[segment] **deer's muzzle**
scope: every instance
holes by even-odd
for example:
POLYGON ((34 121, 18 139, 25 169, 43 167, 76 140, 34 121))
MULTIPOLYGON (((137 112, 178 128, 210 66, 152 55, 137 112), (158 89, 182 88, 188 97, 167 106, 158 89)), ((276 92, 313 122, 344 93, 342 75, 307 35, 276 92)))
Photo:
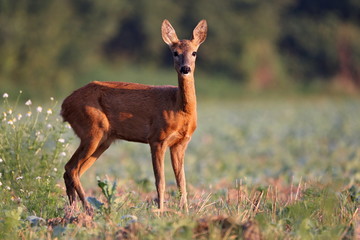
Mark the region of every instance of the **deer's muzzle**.
POLYGON ((182 66, 180 70, 180 73, 183 74, 189 74, 187 73, 191 72, 191 68, 188 66, 182 66))

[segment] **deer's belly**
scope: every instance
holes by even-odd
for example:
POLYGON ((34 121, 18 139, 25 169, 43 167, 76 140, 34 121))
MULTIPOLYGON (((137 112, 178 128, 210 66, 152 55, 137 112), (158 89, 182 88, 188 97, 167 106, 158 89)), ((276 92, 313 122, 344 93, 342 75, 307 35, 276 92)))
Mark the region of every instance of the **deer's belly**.
POLYGON ((147 137, 149 132, 150 127, 147 121, 143 120, 143 119, 130 116, 122 116, 121 115, 120 120, 116 126, 112 129, 115 136, 115 138, 129 141, 145 143, 149 142, 147 137))

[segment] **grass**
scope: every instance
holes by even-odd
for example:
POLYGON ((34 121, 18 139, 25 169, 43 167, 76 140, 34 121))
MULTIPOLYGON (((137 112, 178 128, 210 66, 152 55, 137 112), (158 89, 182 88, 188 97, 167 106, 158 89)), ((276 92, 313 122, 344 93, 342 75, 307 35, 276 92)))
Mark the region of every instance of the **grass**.
POLYGON ((193 239, 304 239, 355 239, 359 237, 360 169, 360 120, 360 99, 346 98, 275 99, 269 100, 245 99, 238 101, 203 101, 199 103, 199 125, 188 148, 185 164, 188 184, 190 213, 187 215, 178 208, 179 199, 168 155, 166 161, 166 177, 167 181, 166 210, 160 218, 155 205, 156 195, 148 145, 123 142, 115 143, 81 178, 96 212, 94 219, 89 219, 79 210, 73 214, 75 218, 63 218, 68 211, 62 176, 64 164, 77 146, 77 140, 70 141, 72 133, 58 118, 56 100, 50 100, 47 105, 40 108, 16 100, 4 94, 0 112, 0 159, 0 204, 0 239, 47 239, 51 238, 68 239, 193 239))

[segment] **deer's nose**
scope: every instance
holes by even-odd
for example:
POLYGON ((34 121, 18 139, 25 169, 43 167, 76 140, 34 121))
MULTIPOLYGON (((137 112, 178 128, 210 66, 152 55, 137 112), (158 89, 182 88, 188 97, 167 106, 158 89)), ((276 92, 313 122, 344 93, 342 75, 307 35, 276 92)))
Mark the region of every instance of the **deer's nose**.
POLYGON ((182 66, 180 70, 180 73, 183 74, 188 74, 191 70, 192 69, 188 66, 182 66))

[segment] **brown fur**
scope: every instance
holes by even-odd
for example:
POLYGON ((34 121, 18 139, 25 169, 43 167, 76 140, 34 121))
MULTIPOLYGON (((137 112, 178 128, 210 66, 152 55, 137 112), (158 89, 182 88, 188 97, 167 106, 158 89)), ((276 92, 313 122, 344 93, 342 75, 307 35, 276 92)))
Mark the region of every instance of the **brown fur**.
POLYGON ((65 122, 69 122, 76 134, 81 140, 80 145, 65 167, 64 178, 69 199, 71 206, 75 202, 77 193, 87 212, 91 214, 91 208, 85 200, 85 194, 80 182, 80 177, 112 143, 116 139, 145 143, 150 145, 160 210, 163 210, 165 185, 164 168, 164 155, 166 148, 170 147, 172 164, 177 182, 181 195, 180 205, 187 210, 187 198, 184 168, 184 154, 191 137, 196 128, 196 99, 194 81, 195 59, 192 52, 196 52, 200 44, 205 40, 207 27, 205 20, 201 21, 194 30, 193 39, 179 41, 174 30, 168 21, 164 20, 162 27, 162 35, 164 40, 173 52, 177 52, 179 56, 174 56, 174 65, 178 75, 178 87, 172 86, 152 86, 133 83, 115 82, 93 82, 75 91, 63 101, 61 113, 65 122), (192 70, 186 74, 181 73, 181 68, 185 66, 192 70))

